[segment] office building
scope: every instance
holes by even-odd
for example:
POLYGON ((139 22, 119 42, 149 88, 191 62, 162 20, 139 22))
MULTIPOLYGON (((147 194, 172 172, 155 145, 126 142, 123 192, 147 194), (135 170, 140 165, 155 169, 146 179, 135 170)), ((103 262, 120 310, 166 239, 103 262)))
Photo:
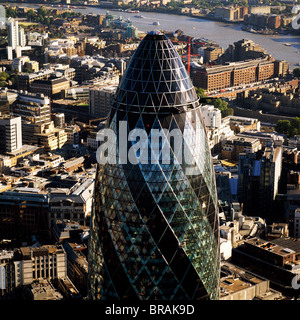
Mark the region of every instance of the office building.
MULTIPOLYGON (((180 166, 174 157, 180 154, 169 148, 170 163, 164 165, 158 156, 151 161, 149 153, 142 164, 124 160, 125 164, 105 164, 98 167, 95 188, 94 210, 92 212, 90 238, 89 243, 90 299, 156 299, 165 300, 218 299, 220 266, 218 218, 218 207, 215 180, 210 152, 204 125, 200 110, 199 99, 177 52, 168 38, 158 31, 152 31, 146 35, 132 57, 118 88, 108 121, 108 127, 119 136, 119 120, 127 122, 128 131, 142 129, 149 136, 154 129, 174 130, 182 138, 181 147, 185 144, 186 155, 180 166), (188 165, 189 155, 194 159, 188 165)), ((149 141, 152 152, 157 152, 157 146, 149 141)), ((125 147, 127 156, 130 149, 125 147)))
POLYGON ((30 60, 31 59, 27 56, 23 56, 13 59, 12 65, 12 69, 19 71, 17 72, 22 72, 24 70, 25 64, 29 62, 30 60))
POLYGON ((69 80, 64 77, 59 77, 61 78, 56 78, 45 80, 36 80, 31 83, 30 88, 30 92, 43 94, 51 98, 59 98, 63 96, 63 91, 69 89, 70 87, 70 80, 69 80))
POLYGON ((25 93, 20 93, 17 99, 12 105, 12 111, 13 115, 21 117, 22 123, 22 138, 24 143, 38 145, 45 148, 46 152, 54 149, 59 148, 67 141, 67 136, 63 129, 55 128, 53 122, 51 122, 51 114, 50 99, 42 94, 25 93))
POLYGON ((22 121, 25 121, 30 123, 39 125, 42 124, 49 124, 51 120, 51 116, 50 99, 42 94, 24 94, 22 92, 12 106, 12 111, 15 116, 21 116, 22 121))
POLYGON ((25 132, 30 133, 32 129, 34 130, 31 139, 31 143, 39 146, 43 148, 47 152, 58 149, 63 147, 63 145, 67 143, 67 138, 68 140, 67 134, 64 129, 59 128, 55 128, 53 120, 48 124, 42 124, 37 126, 29 125, 25 125, 22 127, 29 129, 25 132))
POLYGON ((17 46, 21 46, 22 47, 26 45, 26 38, 25 33, 23 28, 18 25, 18 21, 17 20, 9 19, 8 23, 7 21, 8 33, 8 46, 12 47, 12 49, 16 49, 17 46))
POLYGON ((37 188, 15 187, 17 188, 12 188, 0 194, 0 233, 3 238, 12 239, 16 239, 24 241, 34 234, 38 234, 46 240, 49 234, 48 227, 49 226, 48 219, 48 213, 49 201, 47 193, 37 188))
POLYGON ((221 47, 210 46, 203 49, 204 56, 204 63, 211 63, 217 61, 219 57, 223 54, 223 48, 221 47))
POLYGON ((10 18, 7 23, 8 37, 8 42, 7 51, 8 59, 11 60, 13 59, 13 51, 15 51, 16 55, 17 58, 21 56, 23 50, 30 50, 31 48, 30 46, 26 46, 26 36, 23 28, 18 25, 18 21, 10 18))
POLYGON ((266 80, 274 77, 274 62, 263 59, 252 59, 254 60, 247 61, 227 62, 223 65, 203 66, 193 64, 191 67, 191 77, 195 86, 202 88, 208 91, 220 90, 231 87, 253 83, 266 80))
POLYGON ((126 34, 127 38, 134 39, 138 38, 138 29, 134 26, 128 26, 126 30, 126 34))
POLYGON ((8 115, 2 115, 4 116, 0 116, 0 135, 3 142, 0 145, 0 154, 13 152, 22 148, 22 134, 21 117, 16 117, 8 115))
POLYGON ((24 291, 24 295, 26 300, 47 300, 45 301, 54 300, 62 300, 63 298, 62 294, 61 294, 57 291, 49 280, 41 278, 37 280, 33 281, 31 285, 27 287, 24 291))
POLYGON ((43 245, 43 246, 34 248, 30 247, 22 247, 16 251, 15 258, 16 261, 20 261, 22 265, 22 286, 31 285, 35 281, 41 278, 43 279, 52 280, 61 278, 67 276, 67 258, 66 253, 62 245, 43 245))
POLYGON ((229 61, 235 62, 255 59, 267 57, 267 58, 271 58, 271 57, 264 48, 263 48, 258 44, 251 40, 247 39, 242 39, 238 41, 237 41, 232 44, 230 44, 224 53, 221 58, 222 63, 229 61))
POLYGON ((215 18, 221 19, 227 21, 243 21, 244 17, 248 12, 248 8, 246 7, 240 7, 236 5, 235 6, 223 7, 217 7, 215 10, 215 18))
POLYGON ((282 168, 282 146, 279 141, 273 143, 271 142, 267 143, 265 147, 260 152, 252 153, 240 153, 239 158, 239 169, 238 192, 239 202, 243 204, 245 214, 250 215, 258 215, 269 220, 272 216, 272 206, 278 191, 278 187, 282 168))
POLYGON ((14 251, 8 250, 0 250, 0 300, 5 299, 12 299, 16 298, 16 292, 21 283, 21 269, 20 262, 14 260, 14 251))
POLYGON ((37 72, 29 73, 20 73, 18 76, 18 81, 17 86, 18 84, 18 90, 29 91, 30 91, 31 85, 33 81, 40 80, 44 80, 49 79, 52 74, 53 76, 54 71, 50 69, 45 69, 47 70, 42 70, 37 72))
POLYGON ((254 153, 258 151, 262 148, 262 144, 260 142, 258 138, 253 137, 241 136, 243 137, 237 136, 232 136, 223 143, 221 154, 222 158, 231 161, 238 161, 240 152, 241 153, 254 153))
POLYGON ((271 285, 273 288, 290 297, 299 295, 295 289, 295 283, 298 287, 299 271, 299 265, 300 241, 295 239, 283 237, 269 241, 256 237, 244 241, 243 246, 233 249, 232 260, 233 263, 247 270, 250 270, 256 274, 270 280, 271 285))
POLYGON ((89 111, 90 115, 101 118, 102 117, 107 117, 110 111, 114 95, 115 95, 117 87, 116 86, 96 87, 90 88, 89 95, 89 111))
POLYGON ((212 105, 205 105, 201 106, 201 111, 204 123, 206 127, 216 128, 220 128, 221 126, 222 119, 221 115, 221 111, 217 108, 216 108, 212 105))
POLYGON ((77 221, 84 226, 88 226, 90 222, 90 218, 92 209, 93 196, 94 188, 94 181, 91 179, 87 179, 81 182, 79 186, 72 192, 67 191, 62 189, 54 190, 51 193, 49 203, 50 218, 49 221, 49 229, 54 222, 58 219, 63 219, 77 221))
POLYGON ((77 125, 72 125, 74 126, 69 126, 64 129, 67 135, 67 144, 78 145, 80 142, 80 127, 77 125))
POLYGON ((60 128, 64 128, 65 126, 65 114, 63 113, 51 113, 51 118, 53 122, 54 120, 54 123, 55 127, 60 128))

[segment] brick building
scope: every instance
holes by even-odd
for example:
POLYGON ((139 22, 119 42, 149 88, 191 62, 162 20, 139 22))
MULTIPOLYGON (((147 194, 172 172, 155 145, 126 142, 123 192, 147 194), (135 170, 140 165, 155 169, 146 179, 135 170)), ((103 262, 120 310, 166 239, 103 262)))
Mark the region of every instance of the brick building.
POLYGON ((234 62, 229 62, 223 65, 207 66, 203 66, 191 65, 191 76, 194 86, 203 88, 208 91, 218 90, 235 86, 248 84, 269 79, 274 76, 274 62, 262 59, 255 59, 257 60, 234 62))

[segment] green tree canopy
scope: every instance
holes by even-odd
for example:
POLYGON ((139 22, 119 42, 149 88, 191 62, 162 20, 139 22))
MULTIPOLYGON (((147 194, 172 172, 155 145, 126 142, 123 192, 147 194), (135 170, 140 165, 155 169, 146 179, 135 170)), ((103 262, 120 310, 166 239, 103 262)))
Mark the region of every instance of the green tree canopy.
POLYGON ((195 87, 195 90, 197 94, 200 98, 207 97, 207 96, 204 89, 203 88, 199 88, 195 87))
POLYGON ((300 77, 300 67, 298 67, 294 69, 293 72, 294 76, 296 77, 300 77))
POLYGON ((47 15, 48 15, 48 13, 47 9, 43 7, 39 7, 38 11, 38 15, 40 15, 44 17, 47 15))
POLYGON ((277 125, 276 123, 275 130, 279 133, 288 134, 292 126, 291 125, 290 121, 288 120, 278 120, 277 125))

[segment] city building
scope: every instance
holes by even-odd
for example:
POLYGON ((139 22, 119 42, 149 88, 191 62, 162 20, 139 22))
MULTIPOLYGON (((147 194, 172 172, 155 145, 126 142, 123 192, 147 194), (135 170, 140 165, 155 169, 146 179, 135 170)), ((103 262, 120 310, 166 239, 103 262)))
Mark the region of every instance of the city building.
POLYGON ((12 299, 16 298, 16 294, 17 289, 21 284, 21 267, 20 263, 14 260, 14 251, 8 250, 0 250, 0 301, 4 298, 8 299, 8 298, 12 299))
POLYGON ((8 239, 23 239, 23 242, 34 234, 38 234, 44 239, 48 239, 49 235, 49 228, 48 215, 49 201, 47 191, 42 191, 38 188, 28 187, 15 187, 1 193, 0 194, 0 231, 1 237, 8 239))
POLYGON ((284 25, 288 24, 289 20, 285 19, 283 23, 281 15, 273 14, 252 13, 244 16, 244 21, 246 24, 261 28, 277 29, 282 26, 280 25, 284 25))
POLYGON ((34 47, 42 47, 45 43, 45 42, 48 38, 48 33, 45 33, 41 34, 37 32, 29 32, 28 34, 27 32, 27 37, 28 45, 34 47))
POLYGON ((50 219, 49 220, 49 229, 51 228, 51 224, 55 222, 57 219, 61 220, 67 220, 78 221, 80 225, 85 226, 89 226, 92 208, 94 189, 94 181, 91 179, 86 179, 79 184, 71 193, 69 189, 65 190, 63 188, 59 188, 51 191, 49 202, 50 219))
POLYGON ((16 117, 8 115, 5 115, 1 116, 0 114, 0 135, 3 140, 3 141, 0 145, 0 154, 13 152, 22 148, 22 134, 21 117, 16 117))
POLYGON ((126 30, 126 34, 127 38, 133 39, 137 39, 138 37, 139 36, 137 27, 133 26, 128 26, 126 30))
POLYGON ((283 237, 270 241, 255 237, 244 241, 243 245, 233 249, 232 254, 232 263, 245 269, 253 272, 269 280, 273 288, 290 297, 297 296, 297 293, 293 287, 293 284, 299 272, 299 262, 300 244, 299 240, 283 237))
POLYGON ((294 234, 296 238, 300 238, 300 208, 299 208, 295 210, 294 215, 294 231, 293 235, 294 234))
MULTIPOLYGON (((34 129, 34 132, 32 133, 31 140, 31 144, 37 145, 38 146, 44 149, 45 152, 49 152, 56 149, 61 148, 67 143, 68 136, 64 129, 55 127, 54 122, 52 121, 48 124, 42 124, 37 126, 27 125, 27 129, 29 128, 34 129)), ((30 134, 30 129, 26 132, 30 134)))
POLYGON ((30 285, 35 281, 41 278, 49 280, 59 279, 67 275, 67 260, 66 253, 61 245, 43 245, 43 246, 32 248, 28 246, 17 249, 15 255, 15 260, 21 262, 21 277, 22 281, 21 285, 25 286, 30 285))
POLYGON ((62 244, 67 254, 68 264, 68 276, 72 282, 76 287, 82 296, 86 297, 88 296, 89 278, 89 274, 88 263, 86 257, 83 252, 87 249, 86 245, 75 242, 66 241, 62 244))
POLYGON ((55 127, 54 123, 51 119, 51 114, 50 99, 42 94, 36 94, 32 93, 22 94, 22 92, 12 106, 12 113, 16 116, 20 116, 22 120, 22 138, 24 143, 26 143, 44 148, 46 152, 60 148, 67 142, 67 134, 63 128, 55 127))
POLYGON ((60 78, 56 78, 45 80, 35 80, 31 83, 30 88, 30 92, 43 94, 46 96, 51 97, 49 98, 61 97, 63 89, 64 90, 66 90, 70 88, 70 80, 65 78, 66 77, 58 77, 60 78))
POLYGON ((275 290, 270 287, 270 281, 266 279, 248 271, 242 268, 236 266, 228 262, 224 262, 221 266, 220 293, 220 300, 281 300, 286 298, 280 292, 275 290))
POLYGON ((32 124, 49 124, 51 120, 51 114, 50 99, 42 94, 29 94, 19 93, 17 100, 13 103, 12 108, 12 113, 16 116, 20 116, 23 122, 28 122, 32 124))
POLYGON ((256 43, 252 40, 246 39, 242 39, 238 41, 237 41, 232 44, 231 43, 225 51, 220 60, 223 63, 229 61, 235 62, 261 58, 271 58, 271 55, 267 53, 267 51, 260 45, 256 43))
POLYGON ((82 298, 81 295, 77 289, 74 285, 72 281, 70 280, 68 276, 66 276, 58 279, 58 290, 61 292, 65 299, 69 300, 70 299, 80 299, 82 298))
POLYGON ((64 129, 67 135, 67 144, 78 145, 80 142, 80 127, 77 125, 72 125, 74 126, 69 126, 64 129))
POLYGON ((12 68, 13 69, 19 71, 17 72, 21 72, 25 70, 24 69, 25 64, 29 62, 30 60, 31 59, 27 56, 23 56, 13 59, 12 68))
POLYGON ((7 52, 8 60, 13 60, 13 52, 14 50, 17 58, 21 56, 23 50, 30 50, 31 48, 30 46, 26 46, 26 36, 23 28, 19 26, 18 21, 11 18, 9 18, 7 23, 8 37, 8 41, 7 52))
POLYGON ((228 139, 223 142, 222 149, 221 153, 222 159, 226 159, 230 161, 238 161, 240 153, 254 153, 258 151, 262 148, 262 146, 258 138, 253 137, 249 137, 243 136, 244 137, 236 136, 232 136, 232 137, 228 139))
POLYGON ((282 144, 279 140, 274 142, 270 142, 259 152, 240 153, 239 158, 239 179, 238 194, 240 203, 243 203, 244 211, 246 214, 251 215, 256 214, 267 219, 271 219, 273 210, 272 209, 274 201, 278 191, 279 180, 281 176, 282 166, 282 144))
POLYGON ((65 114, 63 113, 51 113, 51 118, 53 122, 54 120, 54 123, 55 127, 60 128, 64 128, 65 126, 65 114))
POLYGON ((55 300, 55 301, 63 299, 63 295, 56 290, 49 280, 41 278, 37 280, 33 281, 31 285, 27 286, 24 290, 25 299, 30 300, 36 300, 41 301, 45 300, 48 301, 55 300))
MULTIPOLYGON (((219 299, 219 275, 220 271, 218 209, 215 180, 205 128, 199 107, 199 99, 179 56, 171 42, 166 36, 158 31, 151 31, 142 41, 131 59, 117 91, 108 123, 109 127, 119 136, 119 120, 127 121, 128 131, 139 128, 150 134, 153 129, 175 129, 186 145, 185 171, 174 160, 175 151, 169 150, 172 162, 163 166, 158 156, 153 163, 149 163, 105 164, 98 168, 95 189, 95 205, 92 216, 89 245, 90 291, 90 299, 161 299, 166 300, 189 299, 219 299), (191 166, 187 164, 190 153, 195 161, 191 166), (190 136, 186 137, 182 132, 189 128, 190 136), (200 138, 199 143, 192 143, 196 137, 200 138)), ((127 154, 130 148, 125 146, 127 154)), ((151 160, 147 155, 146 160, 151 160)))
POLYGON ((223 7, 217 7, 215 10, 214 18, 221 19, 227 21, 243 21, 244 17, 248 12, 248 8, 246 7, 240 7, 236 5, 237 6, 223 7))
POLYGON ((204 105, 206 106, 201 106, 201 111, 204 123, 206 127, 216 128, 220 128, 221 126, 222 119, 221 112, 218 108, 216 108, 212 105, 204 105))
POLYGON ((202 66, 194 64, 191 65, 191 77, 195 86, 202 88, 209 92, 216 90, 220 90, 240 85, 245 85, 269 79, 274 76, 274 62, 263 59, 252 59, 254 60, 247 61, 227 62, 223 65, 216 65, 202 66))
POLYGON ((211 46, 207 47, 203 50, 204 55, 203 60, 204 63, 210 63, 218 61, 218 59, 223 53, 223 49, 224 48, 220 47, 211 46))
POLYGON ((29 92, 30 91, 31 83, 36 80, 43 80, 47 79, 52 75, 54 74, 54 70, 50 69, 45 69, 36 72, 28 73, 22 73, 18 74, 18 81, 17 86, 18 84, 18 90, 21 90, 29 92))
MULTIPOLYGON (((286 191, 286 193, 284 201, 284 222, 288 223, 289 229, 289 233, 291 237, 297 238, 295 232, 298 231, 298 225, 297 227, 299 211, 298 210, 300 207, 299 205, 300 201, 300 189, 296 188, 291 188, 286 191)), ((298 235, 299 237, 299 232, 298 235)))
POLYGON ((214 152, 220 152, 222 149, 222 143, 227 140, 234 136, 234 132, 231 128, 229 124, 228 117, 222 118, 220 110, 211 105, 202 105, 201 110, 202 116, 206 127, 209 145, 209 149, 210 148, 214 154, 214 152))
POLYGON ((233 115, 231 115, 224 118, 223 119, 224 122, 227 122, 230 127, 231 130, 236 134, 242 133, 246 131, 248 132, 250 131, 254 131, 257 133, 259 133, 261 129, 261 123, 258 119, 254 118, 237 116, 233 115))
POLYGON ((91 116, 102 118, 107 117, 111 109, 113 99, 116 92, 117 87, 115 86, 96 87, 98 86, 91 88, 90 87, 89 96, 89 112, 91 116))
MULTIPOLYGON (((75 221, 68 219, 69 220, 55 219, 53 221, 52 219, 51 231, 54 239, 57 243, 61 243, 64 245, 65 242, 70 243, 77 242, 75 241, 79 242, 79 239, 83 238, 83 236, 89 229, 89 227, 81 225, 78 221, 75 221)), ((84 248, 80 246, 81 251, 84 248)))

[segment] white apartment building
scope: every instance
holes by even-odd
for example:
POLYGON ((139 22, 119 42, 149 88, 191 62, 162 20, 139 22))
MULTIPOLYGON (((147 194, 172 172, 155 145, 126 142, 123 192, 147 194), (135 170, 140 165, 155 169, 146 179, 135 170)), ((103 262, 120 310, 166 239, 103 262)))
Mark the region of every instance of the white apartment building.
POLYGON ((212 105, 205 105, 201 107, 201 112, 204 122, 208 136, 210 150, 214 150, 219 148, 222 141, 225 140, 234 135, 233 129, 231 130, 229 122, 223 120, 221 115, 221 111, 212 105))
POLYGON ((203 105, 205 106, 201 106, 201 111, 205 125, 206 127, 215 128, 220 128, 221 126, 221 119, 222 119, 221 115, 221 111, 213 106, 214 105, 203 105))
POLYGON ((25 64, 26 63, 30 61, 30 58, 27 56, 23 56, 13 59, 12 68, 13 69, 17 70, 18 72, 22 72, 25 64))
POLYGON ((19 57, 21 56, 22 50, 30 50, 31 48, 30 46, 26 47, 26 38, 25 33, 23 28, 18 26, 18 21, 13 19, 9 18, 7 23, 8 35, 8 42, 7 51, 8 59, 11 60, 13 59, 13 50, 17 51, 16 52, 16 56, 19 57))

